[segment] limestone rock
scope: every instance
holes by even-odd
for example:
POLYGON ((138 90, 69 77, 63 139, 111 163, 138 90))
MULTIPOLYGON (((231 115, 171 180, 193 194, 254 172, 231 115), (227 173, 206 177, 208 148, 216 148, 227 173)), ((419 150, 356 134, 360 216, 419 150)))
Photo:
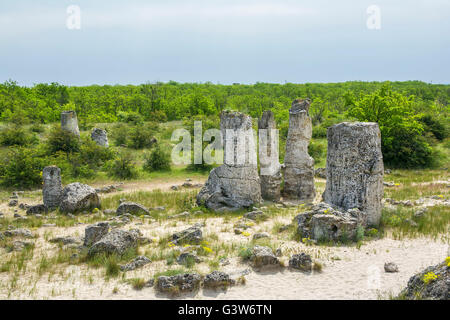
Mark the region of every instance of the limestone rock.
POLYGON ((314 181, 314 159, 308 153, 308 146, 312 136, 312 123, 308 112, 311 103, 309 99, 302 100, 298 99, 293 101, 289 114, 289 125, 288 134, 286 142, 286 149, 284 165, 285 169, 284 174, 284 185, 283 196, 288 199, 292 199, 304 201, 309 201, 313 200, 315 196, 314 181))
POLYGON ((243 217, 247 219, 254 220, 261 220, 267 218, 263 211, 256 210, 256 211, 249 212, 245 213, 243 217))
POLYGON ((117 229, 110 232, 98 241, 92 245, 88 252, 89 257, 90 256, 101 253, 110 254, 124 254, 128 250, 137 247, 138 241, 140 234, 138 230, 125 231, 123 230, 117 229))
POLYGON ((383 191, 383 178, 384 168, 381 150, 381 136, 378 124, 374 123, 363 123, 359 122, 353 123, 345 122, 333 126, 328 129, 327 174, 327 180, 326 187, 323 197, 324 201, 345 210, 356 208, 366 213, 368 218, 368 224, 372 226, 378 226, 380 221, 381 215, 383 191))
POLYGON ((311 272, 312 268, 312 260, 310 255, 303 253, 299 253, 301 254, 293 254, 289 261, 289 266, 292 268, 307 272, 311 272))
POLYGON ((224 288, 224 289, 231 285, 232 285, 236 282, 232 279, 231 279, 229 275, 223 272, 219 271, 214 271, 206 275, 203 281, 203 286, 206 288, 214 289, 219 288, 224 288))
POLYGON ((269 110, 266 110, 258 122, 259 148, 260 173, 261 189, 261 195, 263 199, 273 201, 280 201, 280 187, 282 179, 281 170, 281 166, 279 162, 279 156, 278 133, 276 130, 276 125, 273 113, 269 110))
POLYGON ((390 273, 394 273, 399 272, 399 268, 398 267, 395 263, 391 262, 389 262, 384 264, 384 268, 385 272, 390 273))
POLYGON ((105 130, 98 128, 94 128, 91 133, 91 139, 97 143, 99 145, 104 147, 108 147, 109 146, 107 134, 106 130, 105 130))
POLYGON ((48 209, 46 205, 44 204, 39 204, 35 205, 29 206, 25 213, 28 215, 40 215, 48 213, 48 209))
POLYGON ((191 263, 197 263, 201 262, 201 259, 196 255, 192 253, 188 252, 182 252, 177 258, 177 263, 181 265, 187 265, 191 263))
POLYGON ((77 116, 75 111, 64 111, 62 112, 61 113, 61 129, 70 132, 75 135, 79 137, 80 135, 79 129, 78 126, 77 116))
POLYGON ((88 247, 100 240, 108 233, 110 227, 109 223, 105 222, 100 222, 95 224, 87 226, 85 229, 84 246, 88 247))
POLYGON ((68 236, 64 236, 62 237, 58 237, 50 239, 49 242, 59 244, 65 245, 76 244, 80 244, 80 240, 79 240, 76 238, 68 236))
POLYGON ((126 213, 133 214, 139 214, 137 215, 145 214, 149 214, 149 210, 147 208, 140 204, 132 202, 122 202, 117 209, 116 212, 117 215, 122 215, 126 213))
POLYGON ((72 213, 80 211, 87 210, 100 207, 100 200, 94 188, 87 185, 76 182, 68 185, 63 189, 59 208, 61 212, 68 213, 72 213))
POLYGON ((197 224, 184 230, 176 233, 172 235, 172 241, 177 244, 189 243, 193 244, 197 244, 201 242, 203 238, 202 237, 202 231, 200 227, 201 226, 197 224))
POLYGON ((130 271, 143 267, 143 266, 148 264, 152 261, 148 258, 144 256, 138 256, 130 262, 125 265, 120 267, 121 271, 130 271))
POLYGON ((322 179, 326 179, 326 168, 319 168, 315 169, 314 173, 315 177, 322 178, 322 179))
POLYGON ((156 289, 162 292, 175 293, 182 291, 193 291, 198 289, 200 285, 201 280, 201 276, 196 273, 184 273, 186 274, 181 274, 173 276, 162 276, 158 277, 157 282, 156 289))
POLYGON ((43 202, 46 207, 51 210, 58 208, 61 200, 62 189, 61 176, 61 171, 59 167, 53 166, 48 166, 43 169, 43 202))
POLYGON ((33 233, 29 230, 25 228, 16 228, 18 229, 13 229, 7 230, 3 232, 3 235, 7 237, 17 237, 28 238, 32 238, 34 237, 33 233))
POLYGON ((254 246, 253 249, 250 259, 254 267, 258 268, 262 267, 273 266, 277 266, 279 265, 279 261, 278 259, 273 252, 271 248, 263 246, 254 246))

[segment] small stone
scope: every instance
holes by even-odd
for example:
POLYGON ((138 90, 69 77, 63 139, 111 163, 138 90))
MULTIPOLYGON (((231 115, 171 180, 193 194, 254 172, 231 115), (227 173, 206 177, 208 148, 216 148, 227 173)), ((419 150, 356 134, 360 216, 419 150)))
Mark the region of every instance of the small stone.
POLYGON ((43 204, 38 204, 36 205, 29 206, 26 212, 27 215, 48 214, 48 207, 43 204))
POLYGON ((395 263, 391 262, 388 262, 384 264, 384 268, 385 272, 390 273, 394 273, 399 272, 399 268, 398 267, 395 263))
POLYGON ((312 268, 312 261, 311 256, 304 253, 299 253, 301 254, 294 254, 289 261, 289 266, 292 268, 307 272, 311 272, 312 268))
POLYGON ((121 202, 119 206, 116 211, 117 215, 123 215, 127 213, 132 214, 138 215, 145 214, 149 214, 149 210, 147 208, 140 204, 132 202, 121 202))
POLYGON ((192 243, 197 244, 201 242, 203 238, 202 235, 202 230, 200 229, 200 225, 197 224, 185 230, 176 233, 172 235, 172 240, 173 242, 178 244, 187 243, 192 243))
POLYGON ((264 211, 251 211, 253 212, 248 212, 244 214, 244 218, 252 220, 257 220, 266 218, 266 215, 262 212, 264 211))
POLYGON ((143 266, 148 264, 152 261, 148 258, 144 256, 138 256, 132 261, 123 266, 120 267, 121 271, 130 271, 143 267, 143 266))
POLYGON ((201 259, 196 255, 192 253, 188 252, 184 252, 179 255, 177 259, 177 263, 181 265, 187 265, 195 263, 200 263, 201 261, 201 259))
POLYGON ((18 201, 17 199, 13 199, 9 201, 8 205, 11 207, 17 206, 18 205, 18 201))
POLYGON ((105 236, 108 232, 110 227, 109 223, 105 222, 100 222, 98 223, 93 225, 89 225, 89 226, 85 228, 85 231, 84 246, 88 247, 95 243, 105 236))
POLYGON ((260 268, 258 267, 274 266, 278 266, 279 264, 278 258, 274 255, 273 251, 269 247, 261 246, 254 246, 253 249, 252 255, 250 259, 255 267, 260 268))
POLYGON ((157 281, 157 285, 156 287, 158 291, 164 292, 175 293, 178 291, 193 291, 198 289, 200 285, 201 277, 198 273, 186 273, 185 274, 181 274, 173 276, 162 276, 158 277, 157 281))
POLYGON ((256 240, 264 238, 270 238, 270 236, 267 232, 263 232, 261 233, 255 233, 253 236, 253 240, 256 240))
POLYGON ((203 284, 205 288, 215 289, 220 287, 221 288, 225 289, 229 286, 234 284, 236 282, 235 281, 231 279, 229 275, 223 272, 219 271, 214 271, 211 273, 206 275, 204 279, 203 284))

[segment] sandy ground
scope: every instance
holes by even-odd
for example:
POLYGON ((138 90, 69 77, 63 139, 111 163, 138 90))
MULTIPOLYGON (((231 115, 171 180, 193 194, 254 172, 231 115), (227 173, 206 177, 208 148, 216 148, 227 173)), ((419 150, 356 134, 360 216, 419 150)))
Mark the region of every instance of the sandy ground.
MULTIPOLYGON (((294 241, 282 240, 278 243, 284 255, 280 258, 287 266, 289 257, 295 253, 306 252, 323 265, 322 273, 306 274, 286 268, 263 271, 254 270, 240 261, 238 257, 231 257, 229 265, 219 268, 235 278, 245 274, 246 284, 232 287, 227 291, 219 291, 201 290, 197 293, 180 296, 176 299, 370 299, 387 298, 389 294, 397 295, 406 285, 411 276, 429 266, 443 261, 450 253, 449 244, 443 241, 424 238, 397 240, 387 238, 365 242, 359 249, 355 246, 310 246, 294 241), (384 273, 384 262, 395 262, 399 267, 400 273, 384 273)), ((166 295, 157 293, 154 288, 145 288, 138 291, 120 277, 108 280, 104 276, 104 269, 89 268, 85 265, 60 265, 50 273, 45 273, 39 276, 34 272, 27 272, 18 276, 16 290, 8 290, 13 275, 6 273, 0 273, 0 299, 171 299, 166 295)), ((37 267, 37 262, 42 255, 56 251, 57 246, 46 241, 45 238, 68 235, 79 237, 83 236, 86 225, 81 224, 70 228, 44 227, 34 230, 38 235, 33 261, 29 267, 29 271, 37 267)), ((168 220, 162 223, 155 221, 142 224, 138 220, 126 225, 124 229, 139 228, 146 237, 157 239, 167 234, 184 229, 188 226, 204 219, 191 219, 188 221, 168 220)), ((249 237, 233 234, 233 222, 218 217, 208 219, 203 231, 205 239, 211 234, 217 235, 219 242, 245 244, 249 242, 249 237)), ((287 214, 276 216, 249 229, 251 234, 263 231, 270 232, 275 223, 289 224, 296 213, 296 208, 287 209, 287 214)), ((129 279, 136 278, 151 279, 157 271, 167 270, 166 261, 155 261, 140 269, 126 273, 125 277, 129 279)), ((168 189, 175 184, 182 184, 184 180, 177 181, 159 182, 154 184, 132 183, 123 186, 123 192, 138 190, 168 189)), ((196 266, 196 270, 204 274, 208 273, 210 267, 205 263, 201 263, 196 266)), ((6 259, 7 254, 0 248, 0 261, 6 259)), ((196 184, 205 181, 191 181, 196 184)), ((5 204, 1 204, 0 211, 4 208, 5 204)), ((176 265, 170 268, 180 267, 176 265)))

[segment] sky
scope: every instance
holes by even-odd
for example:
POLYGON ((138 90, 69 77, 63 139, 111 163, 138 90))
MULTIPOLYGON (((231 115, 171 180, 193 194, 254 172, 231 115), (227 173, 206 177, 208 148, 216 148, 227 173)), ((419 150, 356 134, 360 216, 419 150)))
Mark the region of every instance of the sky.
POLYGON ((113 84, 136 84, 160 81, 231 83, 253 83, 260 82, 283 83, 362 81, 393 81, 416 80, 435 83, 450 83, 450 0, 341 0, 337 1, 311 0, 125 0, 20 0, 14 1, 0 0, 0 83, 10 79, 27 86, 43 82, 57 82, 68 85, 113 84), (79 7, 79 15, 70 10, 72 5, 79 7))

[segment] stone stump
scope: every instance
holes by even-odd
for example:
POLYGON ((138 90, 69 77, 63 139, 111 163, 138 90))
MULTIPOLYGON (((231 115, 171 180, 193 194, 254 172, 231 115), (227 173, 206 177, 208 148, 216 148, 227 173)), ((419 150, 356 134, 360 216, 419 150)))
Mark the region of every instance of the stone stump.
POLYGON ((94 128, 91 133, 91 139, 101 146, 107 147, 109 146, 107 134, 106 130, 105 130, 98 128, 94 128))
POLYGON ((292 106, 289 112, 289 126, 286 144, 284 182, 283 196, 288 199, 304 201, 311 201, 315 198, 314 177, 314 159, 308 153, 308 147, 312 134, 312 123, 309 115, 310 99, 298 99, 293 101, 292 106))
POLYGON ((77 116, 75 111, 65 111, 61 112, 61 126, 62 130, 64 130, 70 132, 79 137, 80 135, 79 129, 78 126, 77 116))
POLYGON ((261 196, 260 181, 257 169, 256 156, 256 148, 252 128, 252 117, 238 112, 225 111, 221 113, 221 124, 220 124, 224 148, 224 164, 212 170, 206 183, 197 196, 197 203, 218 212, 239 210, 240 209, 250 207, 261 202, 261 196))
POLYGON ((263 112, 262 118, 258 121, 259 147, 260 177, 261 187, 261 195, 263 199, 278 202, 280 199, 280 187, 282 178, 281 171, 281 166, 279 162, 278 137, 278 133, 276 130, 276 125, 272 111, 268 110, 263 112))
POLYGON ((43 169, 43 202, 46 207, 51 210, 58 208, 60 203, 62 190, 61 175, 61 171, 59 167, 53 166, 48 166, 43 169))
POLYGON ((383 191, 383 179, 384 169, 381 148, 381 134, 377 123, 365 123, 359 122, 353 123, 345 122, 330 127, 327 132, 328 142, 327 162, 326 173, 327 178, 326 187, 323 197, 324 201, 330 204, 346 210, 357 208, 366 214, 368 225, 374 226, 378 226, 380 221, 381 215, 383 191))

